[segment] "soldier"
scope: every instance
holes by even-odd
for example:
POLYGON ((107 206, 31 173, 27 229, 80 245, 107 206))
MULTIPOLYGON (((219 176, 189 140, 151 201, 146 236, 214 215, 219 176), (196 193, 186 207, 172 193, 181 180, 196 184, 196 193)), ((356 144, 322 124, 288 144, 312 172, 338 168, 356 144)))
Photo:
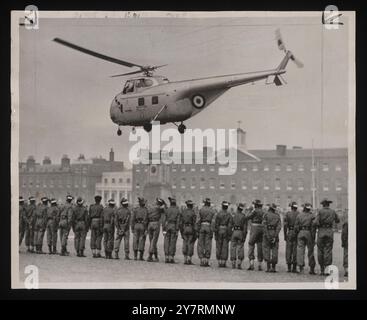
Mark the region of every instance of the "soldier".
POLYGON ((262 208, 262 204, 260 200, 255 200, 253 203, 253 207, 249 209, 251 210, 247 217, 248 220, 251 220, 250 235, 248 246, 249 246, 248 255, 250 263, 248 270, 254 270, 254 266, 255 254, 254 256, 255 244, 257 248, 258 270, 261 271, 262 269, 263 253, 262 249, 263 233, 263 225, 262 223, 264 212, 262 208))
POLYGON ((92 252, 94 258, 101 258, 101 245, 103 233, 102 215, 103 211, 103 207, 100 202, 101 202, 102 197, 98 195, 94 196, 95 204, 90 205, 89 210, 89 223, 91 230, 91 236, 90 245, 92 252))
POLYGON ((20 247, 24 237, 26 229, 26 206, 23 197, 19 197, 19 247, 20 247))
POLYGON ((262 223, 264 227, 263 236, 263 246, 264 258, 267 263, 267 268, 266 272, 276 272, 276 265, 278 261, 279 233, 281 229, 281 219, 279 213, 276 213, 277 205, 273 203, 269 207, 268 211, 264 214, 262 223))
POLYGON ((117 209, 115 217, 116 235, 114 246, 115 255, 115 259, 119 259, 119 255, 118 255, 122 238, 124 238, 124 242, 125 260, 130 260, 129 253, 129 246, 130 230, 129 232, 131 213, 128 207, 129 203, 127 199, 122 198, 120 208, 117 209))
POLYGON ((165 263, 175 263, 174 258, 176 251, 176 246, 178 235, 179 228, 180 224, 180 210, 177 206, 175 198, 169 197, 168 198, 170 202, 170 206, 171 207, 167 208, 162 220, 162 227, 164 238, 164 243, 165 263))
POLYGON ((161 222, 162 216, 166 207, 167 207, 163 199, 157 198, 156 201, 156 206, 148 210, 148 223, 147 232, 149 236, 150 245, 149 248, 149 256, 147 260, 149 262, 153 262, 153 254, 154 256, 154 261, 157 262, 159 261, 158 256, 157 243, 160 231, 161 226, 161 222))
POLYGON ((77 205, 73 208, 73 212, 71 222, 72 229, 74 233, 74 244, 75 250, 77 254, 77 257, 85 257, 84 253, 85 243, 85 236, 88 231, 88 212, 87 207, 83 205, 84 201, 81 197, 78 197, 76 203, 77 205))
POLYGON ((138 256, 138 252, 140 253, 139 260, 144 261, 143 254, 144 256, 145 243, 147 231, 148 217, 148 210, 146 206, 146 202, 144 198, 138 197, 139 207, 134 209, 132 214, 131 221, 131 228, 133 235, 133 240, 134 260, 137 260, 138 256))
POLYGON ((310 275, 316 275, 314 270, 315 266, 314 249, 315 236, 314 217, 311 211, 312 207, 310 203, 306 203, 302 212, 297 215, 294 226, 294 230, 297 235, 297 264, 299 268, 299 272, 303 274, 305 262, 304 260, 305 252, 305 248, 307 245, 308 257, 308 261, 310 269, 310 275))
POLYGON ((112 254, 114 242, 114 233, 115 209, 115 203, 114 199, 110 199, 109 201, 108 199, 108 206, 104 208, 102 213, 103 233, 103 242, 105 253, 105 258, 108 259, 112 259, 112 254))
POLYGON ((71 227, 72 218, 73 212, 73 207, 72 200, 74 199, 71 195, 67 195, 65 205, 61 208, 60 212, 59 225, 59 234, 61 246, 61 251, 60 255, 63 256, 69 255, 69 252, 67 250, 68 237, 71 227))
POLYGON ((209 262, 211 254, 213 233, 213 226, 215 211, 211 206, 211 202, 209 198, 204 199, 204 205, 199 211, 197 223, 197 228, 199 237, 198 239, 197 250, 200 261, 200 266, 209 266, 209 262))
POLYGON ((343 265, 345 273, 344 272, 344 277, 348 277, 348 223, 347 216, 342 226, 341 241, 341 245, 343 249, 343 265))
POLYGON ((320 267, 321 271, 321 275, 329 275, 325 273, 325 268, 332 264, 333 234, 334 236, 333 227, 333 223, 339 223, 339 219, 335 211, 329 208, 331 202, 325 198, 321 203, 323 207, 319 212, 315 220, 315 224, 318 230, 317 240, 318 254, 318 260, 320 267))
POLYGON ((34 233, 35 213, 36 209, 35 198, 31 196, 30 198, 29 196, 29 203, 27 207, 26 208, 26 218, 25 216, 26 222, 25 243, 27 247, 27 252, 34 253, 34 233))
POLYGON ((57 233, 59 221, 59 217, 60 213, 59 209, 57 206, 57 202, 55 199, 51 199, 50 204, 51 202, 51 208, 50 206, 47 210, 47 222, 46 226, 47 234, 47 240, 49 252, 49 254, 56 254, 57 240, 57 233))
POLYGON ((227 201, 223 201, 221 211, 215 216, 214 221, 214 232, 216 243, 216 256, 218 263, 218 267, 226 267, 226 262, 228 258, 229 241, 232 229, 232 216, 228 210, 229 204, 227 201))
POLYGON ((195 228, 196 218, 196 214, 194 210, 192 200, 188 200, 185 202, 187 207, 181 211, 180 222, 180 232, 183 240, 182 251, 184 258, 184 264, 192 265, 192 258, 194 250, 194 246, 196 239, 196 232, 195 228))
POLYGON ((240 203, 237 208, 237 212, 234 214, 233 219, 232 227, 231 242, 230 250, 231 254, 232 268, 236 268, 236 261, 237 263, 237 268, 242 270, 242 262, 244 258, 244 244, 246 239, 247 233, 247 220, 246 216, 243 211, 245 207, 244 204, 240 203))
POLYGON ((286 242, 286 261, 288 268, 287 272, 291 272, 296 273, 297 271, 297 234, 295 233, 294 226, 296 218, 299 213, 298 210, 298 206, 296 202, 292 202, 290 205, 291 210, 286 213, 284 217, 284 239, 286 242))
POLYGON ((46 228, 47 218, 48 199, 47 197, 43 197, 42 199, 41 197, 41 204, 40 204, 36 207, 35 216, 35 227, 34 238, 34 242, 36 246, 36 253, 40 254, 44 253, 42 249, 43 244, 43 240, 46 228))

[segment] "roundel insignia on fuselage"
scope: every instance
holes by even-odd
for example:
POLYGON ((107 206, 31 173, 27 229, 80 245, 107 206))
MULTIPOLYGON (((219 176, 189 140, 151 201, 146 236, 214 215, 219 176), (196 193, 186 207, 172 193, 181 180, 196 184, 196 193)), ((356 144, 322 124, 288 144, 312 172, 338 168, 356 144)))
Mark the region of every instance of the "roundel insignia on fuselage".
POLYGON ((204 97, 203 96, 199 94, 195 94, 192 98, 191 100, 194 107, 198 108, 199 109, 203 108, 205 106, 205 102, 206 102, 204 97))

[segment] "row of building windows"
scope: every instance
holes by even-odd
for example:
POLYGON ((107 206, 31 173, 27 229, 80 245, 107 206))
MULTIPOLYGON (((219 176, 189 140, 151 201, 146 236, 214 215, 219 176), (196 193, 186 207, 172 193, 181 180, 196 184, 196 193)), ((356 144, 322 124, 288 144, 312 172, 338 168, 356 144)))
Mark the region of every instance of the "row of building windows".
MULTIPOLYGON (((104 178, 104 184, 108 184, 109 183, 109 179, 108 178, 104 178)), ((115 178, 111 178, 111 183, 114 184, 116 183, 116 179, 115 178)), ((121 178, 119 178, 118 181, 119 184, 122 184, 123 183, 123 179, 121 178)), ((131 181, 130 177, 129 179, 128 177, 126 180, 126 183, 130 183, 131 181)))
POLYGON ((71 189, 72 185, 77 188, 78 188, 80 184, 83 188, 87 188, 87 179, 86 177, 78 178, 74 179, 74 180, 70 177, 65 180, 66 179, 51 179, 43 180, 43 181, 36 179, 34 182, 33 179, 23 179, 21 184, 23 188, 29 187, 32 188, 34 187, 39 188, 52 188, 57 187, 61 188, 66 187, 71 189))
MULTIPOLYGON (((172 166, 172 172, 176 172, 179 170, 182 172, 188 172, 186 171, 196 172, 197 170, 201 172, 205 172, 206 170, 206 166, 203 166, 199 168, 197 168, 194 166, 189 167, 186 165, 184 165, 179 168, 176 166, 172 166)), ((306 170, 303 164, 297 164, 296 169, 296 170, 301 172, 306 170)), ((286 172, 291 172, 294 170, 293 165, 289 164, 285 167, 286 172)), ((259 171, 260 169, 259 165, 256 164, 252 165, 251 170, 255 172, 259 171)), ((321 169, 325 172, 329 172, 329 165, 327 164, 323 164, 321 169)), ((282 168, 281 164, 276 164, 274 168, 274 171, 279 172, 282 168)), ((335 164, 335 171, 342 171, 342 166, 337 164, 336 166, 335 164)), ((263 167, 263 171, 270 171, 270 169, 269 165, 264 165, 263 167)), ((240 171, 247 171, 251 169, 246 166, 242 166, 240 171)), ((214 172, 215 170, 215 166, 213 165, 209 165, 209 171, 214 172)), ((139 167, 136 167, 135 171, 137 172, 141 171, 139 167)), ((309 170, 313 171, 316 171, 316 168, 312 168, 309 170)), ((147 172, 147 168, 145 168, 143 172, 147 172)))

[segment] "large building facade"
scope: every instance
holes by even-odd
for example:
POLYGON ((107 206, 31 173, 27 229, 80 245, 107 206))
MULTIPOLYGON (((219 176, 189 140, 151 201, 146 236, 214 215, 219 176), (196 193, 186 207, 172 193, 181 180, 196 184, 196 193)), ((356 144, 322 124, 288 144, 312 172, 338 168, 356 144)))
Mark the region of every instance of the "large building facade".
MULTIPOLYGON (((299 147, 288 148, 284 145, 279 145, 273 150, 246 150, 243 141, 237 150, 236 172, 231 175, 222 175, 218 173, 221 166, 216 160, 214 164, 208 164, 208 157, 204 156, 204 164, 133 164, 133 200, 136 201, 138 196, 143 196, 151 201, 158 196, 166 198, 170 195, 174 195, 180 204, 189 199, 200 205, 204 197, 209 197, 218 206, 224 199, 234 205, 241 202, 249 204, 255 199, 259 199, 266 203, 275 203, 285 210, 291 201, 296 201, 301 204, 308 202, 318 206, 322 198, 326 197, 333 201, 333 207, 339 210, 348 209, 348 157, 346 148, 334 149, 303 149, 299 147)), ((245 132, 239 128, 239 141, 244 140, 245 132)))
POLYGON ((103 158, 98 158, 86 159, 82 154, 75 160, 71 160, 68 156, 64 155, 61 160, 61 164, 52 164, 50 159, 46 156, 41 164, 36 162, 32 156, 28 157, 27 162, 19 164, 19 195, 25 197, 34 196, 39 200, 44 196, 57 199, 60 202, 64 202, 66 195, 70 194, 75 197, 80 196, 89 204, 94 202, 96 183, 101 181, 102 173, 109 172, 124 171, 124 164, 120 161, 115 161, 113 149, 111 149, 108 160, 103 158))

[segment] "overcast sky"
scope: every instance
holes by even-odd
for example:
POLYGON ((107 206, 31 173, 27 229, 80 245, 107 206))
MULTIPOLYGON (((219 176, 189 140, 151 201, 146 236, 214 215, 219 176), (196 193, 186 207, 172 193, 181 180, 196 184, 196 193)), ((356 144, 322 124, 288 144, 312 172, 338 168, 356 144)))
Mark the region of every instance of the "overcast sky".
MULTIPOLYGON (((107 158, 109 149, 113 147, 119 160, 128 161, 128 135, 131 127, 122 127, 123 134, 120 138, 116 134, 117 126, 111 122, 109 115, 110 102, 121 89, 125 78, 110 78, 111 75, 135 70, 98 59, 64 47, 52 41, 55 36, 99 52, 139 64, 169 64, 157 73, 168 77, 171 81, 233 73, 261 70, 277 67, 284 54, 276 46, 274 32, 279 26, 286 45, 306 66, 299 70, 292 62, 288 65, 285 77, 287 85, 278 87, 260 82, 231 89, 206 109, 185 123, 188 128, 236 128, 238 119, 242 121, 242 128, 247 131, 247 145, 249 149, 265 149, 274 148, 276 144, 310 147, 313 138, 315 147, 347 147, 348 92, 348 22, 345 16, 343 26, 338 30, 324 30, 318 18, 284 18, 182 19, 41 19, 38 31, 20 30, 20 160, 25 161, 28 155, 34 155, 37 161, 41 161, 45 155, 50 156, 53 162, 59 162, 64 153, 75 159, 81 152, 88 158, 101 155, 107 158)), ((174 127, 170 124, 163 127, 174 127)))

